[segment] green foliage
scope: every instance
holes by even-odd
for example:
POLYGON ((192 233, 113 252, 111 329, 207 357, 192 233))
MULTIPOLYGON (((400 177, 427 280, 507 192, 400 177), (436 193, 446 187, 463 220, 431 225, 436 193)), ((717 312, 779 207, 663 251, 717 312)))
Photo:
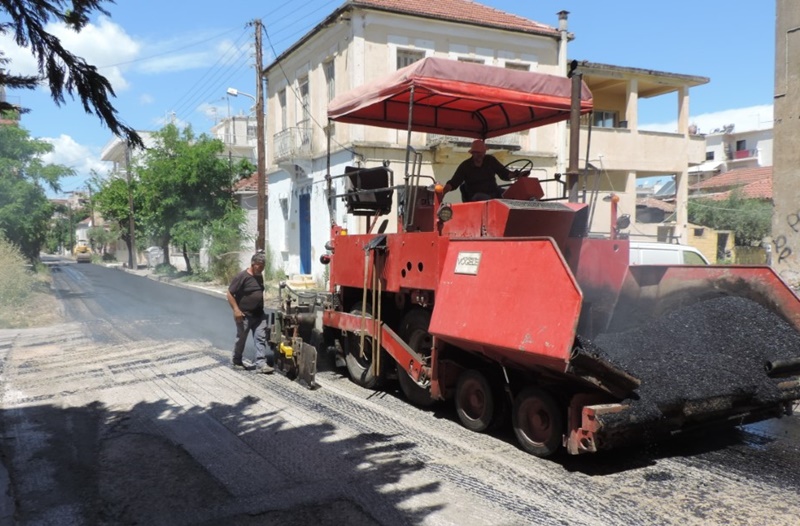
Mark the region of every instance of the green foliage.
POLYGON ((286 279, 286 273, 281 269, 276 269, 274 265, 274 256, 271 249, 269 245, 266 246, 265 253, 266 260, 265 265, 264 276, 265 280, 270 281, 276 281, 286 279))
POLYGON ((144 201, 139 182, 134 178, 129 182, 125 179, 115 177, 98 182, 99 188, 93 195, 94 208, 104 219, 111 232, 115 233, 118 239, 125 241, 129 254, 131 249, 130 228, 130 206, 129 199, 132 195, 134 212, 134 237, 138 247, 144 246, 144 236, 141 213, 144 201))
POLYGON ((118 224, 114 223, 111 223, 107 226, 90 228, 87 233, 89 238, 90 243, 98 253, 104 254, 108 246, 114 244, 120 237, 120 228, 118 224))
MULTIPOLYGON (((14 75, 1 71, 12 69, 5 66, 11 61, 0 52, 0 85, 20 89, 36 89, 42 79, 47 79, 51 96, 58 106, 65 102, 65 92, 72 97, 78 96, 86 113, 95 113, 114 135, 124 136, 136 145, 141 145, 141 139, 133 129, 123 124, 117 117, 117 112, 108 99, 116 95, 109 81, 98 72, 97 68, 64 48, 60 40, 45 30, 50 23, 63 22, 77 33, 85 27, 91 14, 95 12, 110 16, 102 6, 106 0, 15 0, 0 2, 0 34, 10 33, 17 45, 30 50, 37 62, 39 76, 14 75)), ((10 110, 14 107, 5 101, 0 101, 0 111, 10 110)))
POLYGON ((20 250, 0 234, 0 308, 14 307, 27 299, 32 290, 33 278, 31 272, 27 270, 27 263, 20 250))
POLYGON ((54 192, 60 190, 58 181, 61 177, 74 174, 72 170, 64 166, 43 164, 39 156, 52 150, 52 145, 43 141, 30 138, 27 131, 16 126, 0 126, 0 230, 10 242, 17 246, 24 256, 34 262, 44 246, 54 208, 46 197, 43 185, 49 186, 54 192))
POLYGON ((217 281, 226 284, 241 270, 239 260, 239 252, 243 238, 242 229, 245 222, 245 212, 237 206, 231 205, 223 217, 211 222, 209 230, 210 240, 208 251, 210 262, 210 270, 212 275, 217 281))
POLYGON ((688 205, 688 218, 691 223, 707 226, 719 230, 729 230, 734 232, 736 246, 750 246, 759 245, 770 233, 773 207, 770 203, 760 200, 743 198, 739 191, 733 191, 729 198, 723 201, 714 201, 706 199, 690 199, 688 205))
POLYGON ((168 263, 161 263, 154 268, 154 273, 158 275, 162 275, 170 277, 175 277, 178 273, 177 268, 172 265, 168 263))
POLYGON ((148 150, 138 171, 142 196, 142 218, 146 231, 164 250, 167 259, 169 245, 174 244, 183 248, 188 270, 192 267, 188 255, 199 253, 205 239, 212 237, 216 222, 225 218, 232 203, 232 179, 228 163, 219 156, 225 150, 222 142, 204 135, 195 138, 190 127, 180 130, 175 125, 169 125, 153 135, 157 144, 148 150))

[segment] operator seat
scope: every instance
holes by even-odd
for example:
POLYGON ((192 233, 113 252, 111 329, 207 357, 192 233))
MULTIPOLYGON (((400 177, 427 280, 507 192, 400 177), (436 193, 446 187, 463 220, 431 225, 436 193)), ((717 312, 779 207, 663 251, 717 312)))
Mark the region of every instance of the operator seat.
POLYGON ((392 183, 393 179, 393 171, 386 167, 362 168, 346 166, 344 171, 347 176, 345 201, 348 213, 357 216, 365 216, 386 215, 391 212, 393 199, 392 183))

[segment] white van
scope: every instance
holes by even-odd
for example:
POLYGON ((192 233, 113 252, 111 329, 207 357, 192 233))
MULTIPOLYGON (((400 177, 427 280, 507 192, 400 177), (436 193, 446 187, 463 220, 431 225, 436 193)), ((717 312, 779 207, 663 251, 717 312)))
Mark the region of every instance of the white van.
POLYGON ((632 242, 630 244, 630 265, 708 265, 709 261, 705 257, 700 251, 693 247, 684 245, 652 242, 632 242))

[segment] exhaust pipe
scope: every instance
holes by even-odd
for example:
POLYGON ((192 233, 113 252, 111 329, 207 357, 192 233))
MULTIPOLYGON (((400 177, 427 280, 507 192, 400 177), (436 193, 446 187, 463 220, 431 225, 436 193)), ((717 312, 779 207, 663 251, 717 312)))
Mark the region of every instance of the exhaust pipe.
POLYGON ((765 371, 770 378, 783 378, 791 376, 800 375, 800 357, 786 360, 767 361, 765 364, 765 371))

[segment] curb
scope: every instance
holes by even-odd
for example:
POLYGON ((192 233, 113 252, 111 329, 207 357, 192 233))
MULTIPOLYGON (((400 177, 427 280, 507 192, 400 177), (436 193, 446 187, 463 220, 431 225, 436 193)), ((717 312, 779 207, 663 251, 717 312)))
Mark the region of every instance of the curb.
POLYGON ((176 280, 167 276, 163 276, 151 274, 144 274, 134 271, 133 271, 121 266, 111 266, 107 268, 113 268, 127 273, 132 274, 162 283, 181 288, 197 291, 217 298, 226 299, 226 292, 223 290, 218 290, 182 282, 176 280))

